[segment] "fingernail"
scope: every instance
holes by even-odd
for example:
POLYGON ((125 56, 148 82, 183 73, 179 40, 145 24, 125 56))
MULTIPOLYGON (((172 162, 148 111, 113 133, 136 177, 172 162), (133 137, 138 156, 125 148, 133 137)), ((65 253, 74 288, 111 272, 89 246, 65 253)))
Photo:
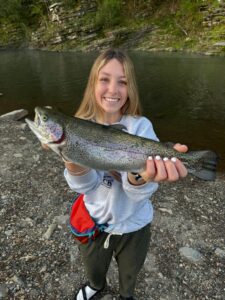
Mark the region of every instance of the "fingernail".
POLYGON ((168 161, 169 159, 166 157, 163 158, 164 161, 168 161))
POLYGON ((158 154, 155 158, 156 160, 160 160, 161 158, 158 154))
POLYGON ((171 161, 175 163, 177 160, 174 156, 172 159, 171 157, 171 161))
POLYGON ((151 155, 150 157, 149 155, 148 160, 152 160, 153 159, 151 155))

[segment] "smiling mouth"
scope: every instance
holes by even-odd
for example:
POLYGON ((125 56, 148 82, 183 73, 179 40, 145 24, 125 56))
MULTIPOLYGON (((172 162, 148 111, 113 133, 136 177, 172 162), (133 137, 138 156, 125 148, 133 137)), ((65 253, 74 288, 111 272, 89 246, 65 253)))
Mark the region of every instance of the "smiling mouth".
POLYGON ((104 100, 108 102, 118 102, 119 100, 119 98, 118 98, 104 97, 104 100))

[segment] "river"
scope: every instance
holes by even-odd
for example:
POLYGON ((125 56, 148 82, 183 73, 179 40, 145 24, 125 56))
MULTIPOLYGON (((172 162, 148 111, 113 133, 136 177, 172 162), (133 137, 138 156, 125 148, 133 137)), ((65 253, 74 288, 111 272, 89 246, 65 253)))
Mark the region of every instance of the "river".
MULTIPOLYGON (((211 57, 187 54, 169 53, 151 53, 138 51, 129 53, 134 62, 139 90, 143 108, 143 114, 152 121, 157 134, 162 141, 171 141, 184 143, 188 145, 190 149, 211 149, 217 152, 221 158, 219 165, 220 170, 225 171, 225 57, 211 57)), ((0 114, 22 108, 28 109, 31 115, 35 106, 49 105, 58 107, 68 114, 72 114, 79 105, 87 82, 87 78, 96 53, 66 52, 56 52, 21 50, 6 50, 0 52, 0 104, 0 114)))

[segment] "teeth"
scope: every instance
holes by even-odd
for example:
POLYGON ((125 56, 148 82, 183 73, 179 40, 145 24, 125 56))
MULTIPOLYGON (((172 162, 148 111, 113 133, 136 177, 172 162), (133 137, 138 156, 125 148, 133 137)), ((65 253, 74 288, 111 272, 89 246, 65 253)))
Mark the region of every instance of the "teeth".
POLYGON ((118 100, 118 98, 113 98, 105 97, 104 99, 109 102, 117 102, 118 100))

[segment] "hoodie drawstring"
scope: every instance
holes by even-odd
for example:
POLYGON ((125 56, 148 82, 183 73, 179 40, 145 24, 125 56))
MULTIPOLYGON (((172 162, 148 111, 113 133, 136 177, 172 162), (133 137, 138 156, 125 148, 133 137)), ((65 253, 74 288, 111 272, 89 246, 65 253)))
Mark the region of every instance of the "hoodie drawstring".
POLYGON ((113 235, 122 235, 122 233, 109 233, 104 243, 104 249, 108 249, 110 240, 110 237, 113 235))

